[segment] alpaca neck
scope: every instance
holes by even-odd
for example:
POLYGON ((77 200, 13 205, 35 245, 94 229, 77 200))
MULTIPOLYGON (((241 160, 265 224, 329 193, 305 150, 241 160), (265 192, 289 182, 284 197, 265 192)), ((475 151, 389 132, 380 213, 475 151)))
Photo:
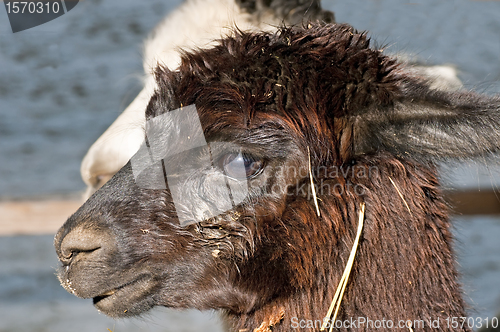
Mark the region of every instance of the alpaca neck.
MULTIPOLYGON (((340 281, 355 239, 361 202, 366 203, 365 224, 354 263, 336 319, 343 322, 342 327, 335 331, 393 331, 395 327, 403 331, 458 331, 445 323, 452 318, 465 316, 465 307, 455 265, 447 206, 441 196, 434 170, 428 167, 382 158, 372 161, 378 165, 378 171, 369 178, 351 179, 351 185, 362 185, 366 193, 362 196, 346 193, 340 195, 321 198, 322 205, 321 218, 316 218, 314 209, 311 204, 308 211, 301 211, 301 216, 308 215, 308 224, 303 226, 303 220, 287 214, 288 231, 285 244, 296 243, 288 255, 284 255, 284 266, 289 266, 291 290, 280 292, 273 299, 250 313, 232 317, 234 331, 249 332, 319 331, 340 281), (429 323, 440 321, 439 329, 429 323), (355 320, 356 326, 350 326, 355 320)), ((270 277, 262 283, 268 288, 277 287, 277 281, 270 277)), ((304 203, 299 201, 292 211, 296 211, 304 203)), ((470 331, 465 327, 461 331, 470 331)))

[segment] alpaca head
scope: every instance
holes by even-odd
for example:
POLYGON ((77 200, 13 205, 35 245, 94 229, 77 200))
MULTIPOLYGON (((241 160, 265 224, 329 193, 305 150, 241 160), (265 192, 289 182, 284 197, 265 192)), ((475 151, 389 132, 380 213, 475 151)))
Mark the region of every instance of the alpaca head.
POLYGON ((352 280, 346 292, 349 313, 390 310, 397 316, 439 313, 464 314, 456 279, 446 213, 431 162, 447 158, 467 158, 494 153, 500 145, 498 100, 466 92, 448 93, 431 89, 428 82, 370 45, 365 35, 344 24, 281 29, 278 33, 236 34, 210 49, 184 54, 180 68, 174 72, 161 67, 156 70, 158 89, 147 107, 146 141, 136 156, 69 219, 55 237, 56 250, 63 265, 58 275, 64 288, 82 298, 93 298, 96 308, 111 316, 120 317, 139 314, 156 305, 181 308, 224 309, 236 328, 257 328, 262 322, 277 323, 285 313, 316 315, 315 309, 325 314, 347 259, 355 233, 359 203, 366 202, 366 226, 352 280), (437 305, 421 305, 432 298, 442 298, 437 305), (422 289, 429 283, 436 293, 422 289), (402 280, 393 277, 399 273, 402 280))

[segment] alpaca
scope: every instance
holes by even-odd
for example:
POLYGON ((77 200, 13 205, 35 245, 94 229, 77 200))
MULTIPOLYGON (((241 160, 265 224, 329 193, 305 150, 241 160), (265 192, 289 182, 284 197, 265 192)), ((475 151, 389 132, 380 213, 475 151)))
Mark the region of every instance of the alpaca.
POLYGON ((172 69, 177 68, 180 62, 180 50, 187 50, 213 45, 215 40, 230 32, 229 28, 235 26, 244 31, 274 31, 282 24, 294 25, 309 21, 334 22, 334 13, 321 9, 319 0, 273 0, 269 1, 255 0, 187 0, 177 9, 165 18, 152 32, 144 44, 144 88, 127 108, 90 148, 81 164, 81 175, 88 188, 83 197, 87 198, 121 169, 138 150, 143 139, 144 113, 148 102, 156 88, 153 72, 158 63, 172 69))
POLYGON ((336 291, 354 243, 360 221, 364 220, 350 277, 346 285, 336 322, 339 331, 388 331, 397 326, 408 331, 436 331, 448 331, 470 331, 469 327, 446 324, 454 317, 467 316, 456 269, 447 206, 440 189, 434 162, 449 159, 462 160, 497 154, 500 147, 500 99, 465 91, 454 92, 432 89, 430 80, 371 46, 368 37, 346 24, 309 25, 305 28, 283 28, 276 32, 236 32, 209 48, 185 53, 176 72, 160 65, 155 72, 157 87, 146 109, 146 140, 136 155, 62 226, 55 238, 56 251, 62 263, 58 275, 63 287, 80 298, 92 298, 95 308, 112 317, 136 316, 155 306, 221 310, 229 331, 318 331, 336 291), (230 207, 220 207, 229 196, 230 207))

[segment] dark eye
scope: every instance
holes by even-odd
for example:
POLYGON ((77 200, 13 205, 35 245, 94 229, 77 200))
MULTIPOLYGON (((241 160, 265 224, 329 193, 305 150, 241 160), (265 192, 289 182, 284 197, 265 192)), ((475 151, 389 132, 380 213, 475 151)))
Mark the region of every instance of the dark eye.
POLYGON ((264 162, 263 160, 247 154, 241 153, 228 153, 219 159, 218 165, 224 172, 228 176, 238 180, 251 179, 255 177, 261 173, 264 168, 264 162))

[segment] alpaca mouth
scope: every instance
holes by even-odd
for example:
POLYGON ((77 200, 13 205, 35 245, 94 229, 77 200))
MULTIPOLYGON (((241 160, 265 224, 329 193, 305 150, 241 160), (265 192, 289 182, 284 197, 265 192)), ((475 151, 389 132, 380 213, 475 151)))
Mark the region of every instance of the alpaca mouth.
POLYGON ((145 298, 148 291, 151 278, 148 274, 137 278, 116 288, 107 291, 97 296, 93 297, 93 304, 98 310, 112 317, 122 317, 136 315, 137 308, 133 308, 132 304, 139 302, 145 298))
POLYGON ((114 289, 107 292, 97 296, 93 298, 93 303, 94 305, 101 301, 102 300, 109 297, 110 296, 115 294, 118 290, 119 289, 114 289))

